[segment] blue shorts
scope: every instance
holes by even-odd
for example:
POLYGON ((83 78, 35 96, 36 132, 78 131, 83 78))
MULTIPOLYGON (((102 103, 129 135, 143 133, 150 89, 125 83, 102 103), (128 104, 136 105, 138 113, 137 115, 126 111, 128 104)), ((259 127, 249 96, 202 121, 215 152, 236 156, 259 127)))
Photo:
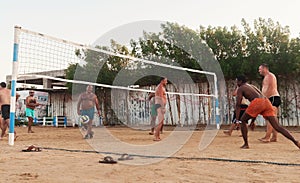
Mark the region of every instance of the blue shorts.
POLYGON ((157 116, 157 109, 156 104, 152 104, 151 107, 151 116, 157 116))
POLYGON ((84 110, 80 110, 80 114, 83 115, 87 115, 91 121, 92 119, 93 121, 94 117, 95 108, 94 107, 89 109, 84 110))
POLYGON ((26 117, 29 117, 34 118, 35 116, 34 110, 30 108, 26 108, 25 113, 26 113, 26 117))

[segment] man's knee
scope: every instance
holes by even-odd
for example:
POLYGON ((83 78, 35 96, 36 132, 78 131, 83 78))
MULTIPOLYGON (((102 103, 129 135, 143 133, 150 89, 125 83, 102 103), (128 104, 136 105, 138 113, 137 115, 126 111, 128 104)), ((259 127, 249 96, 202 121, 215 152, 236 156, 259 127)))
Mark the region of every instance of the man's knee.
POLYGON ((270 124, 274 129, 278 131, 278 130, 280 127, 275 117, 270 117, 268 120, 270 124))

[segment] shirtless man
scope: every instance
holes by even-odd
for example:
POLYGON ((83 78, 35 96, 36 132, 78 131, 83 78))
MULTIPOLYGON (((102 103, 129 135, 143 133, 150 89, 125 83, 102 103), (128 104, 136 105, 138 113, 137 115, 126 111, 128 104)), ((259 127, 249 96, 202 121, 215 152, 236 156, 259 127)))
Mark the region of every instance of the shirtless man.
POLYGON ((166 108, 165 108, 167 100, 166 91, 165 86, 166 88, 167 82, 167 78, 162 78, 159 85, 156 87, 155 92, 155 103, 157 110, 158 117, 157 115, 158 120, 158 124, 155 130, 154 137, 153 141, 160 141, 160 133, 163 125, 164 119, 164 115, 166 111, 166 108))
POLYGON ((34 131, 32 131, 32 127, 34 118, 35 117, 35 113, 34 111, 37 106, 42 105, 40 104, 39 104, 34 96, 34 90, 30 90, 29 92, 29 96, 26 97, 25 102, 26 107, 25 112, 26 116, 28 119, 28 133, 34 133, 34 131))
POLYGON ((86 139, 93 138, 92 123, 94 118, 95 106, 96 106, 98 112, 99 118, 101 115, 99 102, 97 97, 93 92, 93 86, 89 85, 86 88, 86 92, 82 93, 79 97, 79 99, 77 105, 77 111, 78 115, 86 115, 89 117, 89 121, 87 124, 87 132, 84 138, 86 139))
MULTIPOLYGON (((233 119, 232 120, 232 124, 229 129, 230 130, 226 130, 222 132, 225 134, 231 136, 232 133, 234 129, 239 129, 239 124, 236 119, 236 112, 234 111, 233 119)), ((240 107, 240 115, 241 117, 247 108, 249 103, 249 101, 243 97, 240 107)), ((251 124, 249 126, 251 130, 254 130, 255 124, 255 118, 251 120, 251 124)), ((237 94, 238 86, 234 91, 232 95, 232 96, 236 96, 237 94)))
MULTIPOLYGON (((272 104, 276 116, 277 116, 278 110, 278 108, 281 103, 281 99, 278 91, 277 90, 277 80, 275 75, 269 71, 269 68, 267 64, 263 64, 259 66, 259 72, 261 76, 265 76, 264 77, 262 84, 262 94, 268 98, 272 104)), ((276 129, 275 131, 267 120, 267 129, 265 137, 258 139, 262 142, 276 142, 277 140, 277 134, 276 129), (271 135, 272 133, 272 137, 271 139, 271 135)))
MULTIPOLYGON (((10 90, 6 88, 6 84, 5 82, 1 82, 0 85, 0 103, 2 115, 2 123, 1 127, 2 131, 0 139, 2 139, 4 136, 6 132, 6 130, 9 126, 10 120, 10 106, 11 92, 10 90)), ((14 132, 15 134, 15 141, 17 137, 16 135, 16 132, 14 132)))
POLYGON ((300 147, 300 142, 295 140, 293 136, 284 128, 279 125, 274 111, 271 103, 268 98, 267 98, 254 86, 247 83, 245 78, 244 76, 240 76, 238 77, 237 78, 237 84, 239 87, 237 92, 236 103, 236 116, 237 120, 241 121, 241 129, 244 142, 244 144, 240 147, 243 149, 247 149, 249 148, 247 135, 248 131, 247 124, 248 120, 257 117, 258 114, 260 114, 266 119, 267 119, 274 129, 279 132, 294 143, 299 149, 300 147), (244 97, 250 101, 250 103, 244 114, 241 116, 239 116, 240 112, 240 105, 243 97, 244 97))

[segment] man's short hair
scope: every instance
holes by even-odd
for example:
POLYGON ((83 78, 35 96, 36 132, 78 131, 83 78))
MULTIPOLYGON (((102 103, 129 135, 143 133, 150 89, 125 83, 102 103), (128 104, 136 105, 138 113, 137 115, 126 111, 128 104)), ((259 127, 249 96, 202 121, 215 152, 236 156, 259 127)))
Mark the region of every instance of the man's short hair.
POLYGON ((2 88, 6 88, 6 83, 5 82, 1 82, 0 85, 2 88))
POLYGON ((266 63, 262 63, 261 66, 266 68, 269 69, 269 65, 266 63))
POLYGON ((160 82, 164 80, 165 79, 167 78, 165 77, 161 77, 160 80, 160 82))
POLYGON ((247 80, 245 76, 243 75, 239 75, 241 76, 237 76, 236 80, 237 78, 237 81, 242 81, 242 83, 248 82, 247 81, 247 80))

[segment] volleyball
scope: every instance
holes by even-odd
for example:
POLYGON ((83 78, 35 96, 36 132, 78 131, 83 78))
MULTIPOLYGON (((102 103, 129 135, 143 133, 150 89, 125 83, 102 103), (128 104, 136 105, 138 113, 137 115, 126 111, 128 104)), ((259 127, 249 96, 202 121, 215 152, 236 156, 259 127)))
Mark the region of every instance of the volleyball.
POLYGON ((89 121, 89 117, 86 115, 82 115, 81 117, 80 115, 79 121, 80 119, 80 123, 85 124, 87 124, 89 121))

